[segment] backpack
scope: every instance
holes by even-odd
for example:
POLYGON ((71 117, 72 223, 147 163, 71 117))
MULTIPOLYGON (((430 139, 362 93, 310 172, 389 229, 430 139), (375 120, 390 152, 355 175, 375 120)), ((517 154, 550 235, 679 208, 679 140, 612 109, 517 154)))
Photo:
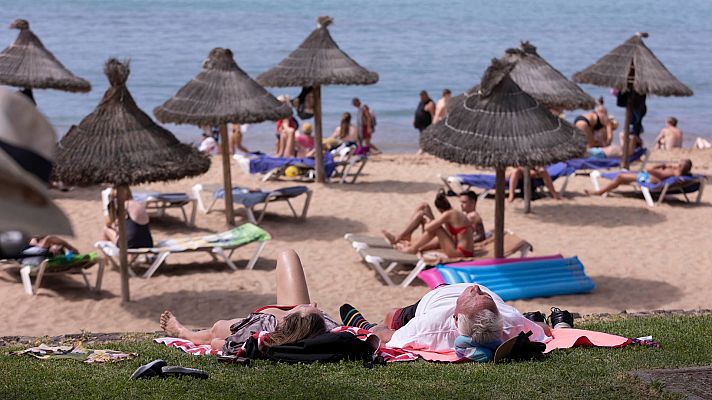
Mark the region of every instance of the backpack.
POLYGON ((250 358, 264 358, 276 362, 296 363, 331 362, 338 362, 343 360, 373 362, 375 351, 367 341, 362 341, 354 334, 347 332, 328 332, 323 334, 291 344, 267 347, 265 353, 261 354, 257 349, 257 338, 251 337, 245 345, 246 355, 250 358))

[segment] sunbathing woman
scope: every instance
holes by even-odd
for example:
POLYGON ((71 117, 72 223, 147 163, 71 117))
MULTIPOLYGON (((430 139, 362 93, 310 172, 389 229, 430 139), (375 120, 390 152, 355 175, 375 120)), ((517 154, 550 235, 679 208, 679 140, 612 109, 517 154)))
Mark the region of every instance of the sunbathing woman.
POLYGON ((470 220, 464 212, 452 208, 442 190, 436 195, 435 206, 441 214, 437 219, 428 205, 424 203, 418 206, 415 213, 402 233, 396 236, 386 230, 382 231, 387 240, 397 249, 401 251, 414 254, 421 251, 440 249, 449 257, 472 257, 474 249, 474 236, 475 228, 470 220), (418 227, 422 227, 425 232, 415 241, 411 241, 411 235, 418 227))
POLYGON ((646 172, 623 172, 617 175, 616 178, 603 188, 597 191, 591 191, 585 190, 586 195, 602 195, 609 192, 623 184, 629 184, 637 181, 647 183, 656 184, 667 178, 675 176, 689 176, 692 166, 692 162, 688 159, 684 159, 678 165, 667 164, 662 164, 646 168, 646 172))
POLYGON ((599 98, 598 103, 592 112, 579 116, 574 119, 574 126, 580 130, 585 134, 588 148, 597 147, 602 147, 606 142, 610 143, 613 133, 613 127, 605 107, 603 104, 603 98, 599 98), (604 129, 605 127, 605 134, 603 131, 601 140, 596 140, 595 132, 604 129))
POLYGON ((279 254, 276 270, 276 305, 262 307, 245 318, 217 321, 209 330, 193 331, 183 326, 170 311, 165 311, 160 318, 160 326, 168 335, 192 341, 196 344, 210 344, 213 349, 222 349, 226 344, 226 339, 230 339, 229 344, 247 340, 254 331, 271 331, 267 345, 278 345, 297 342, 320 334, 332 329, 340 324, 318 309, 316 303, 311 303, 301 262, 295 251, 289 250, 279 254))

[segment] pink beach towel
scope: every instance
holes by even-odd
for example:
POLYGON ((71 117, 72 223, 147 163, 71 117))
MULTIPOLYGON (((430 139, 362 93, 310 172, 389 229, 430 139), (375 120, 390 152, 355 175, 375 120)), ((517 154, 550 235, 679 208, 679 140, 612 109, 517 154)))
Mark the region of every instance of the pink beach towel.
MULTIPOLYGON (((546 343, 545 354, 556 349, 564 349, 576 347, 597 347, 620 348, 631 344, 634 340, 624 337, 600 332, 578 329, 552 329, 553 338, 546 343)), ((427 361, 440 362, 459 362, 468 361, 459 359, 455 354, 454 350, 445 352, 436 352, 379 346, 377 352, 386 362, 413 361, 421 358, 427 361)), ((222 351, 212 349, 210 345, 197 345, 189 341, 177 338, 164 337, 155 339, 155 342, 179 349, 193 355, 221 355, 222 351)), ((371 332, 351 327, 338 327, 331 331, 336 332, 350 331, 363 340, 367 340, 372 336, 371 332)))

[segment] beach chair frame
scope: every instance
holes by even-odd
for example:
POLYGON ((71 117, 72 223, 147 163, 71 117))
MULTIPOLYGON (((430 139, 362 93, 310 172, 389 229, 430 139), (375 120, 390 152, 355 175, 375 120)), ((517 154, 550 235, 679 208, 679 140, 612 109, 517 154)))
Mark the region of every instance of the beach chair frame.
MULTIPOLYGON (((364 235, 353 234, 347 233, 344 238, 350 241, 353 247, 362 258, 383 280, 390 287, 407 287, 417 278, 419 273, 429 266, 431 262, 421 257, 415 255, 399 252, 390 246, 380 247, 386 251, 378 251, 375 253, 384 253, 387 255, 371 254, 369 243, 381 246, 380 242, 374 241, 375 237, 368 238, 364 235), (404 279, 398 285, 393 281, 390 275, 399 265, 407 267, 412 265, 413 267, 404 279), (391 252, 397 257, 388 257, 387 254, 391 252)), ((519 253, 519 257, 526 257, 533 248, 530 243, 523 241, 521 245, 511 251, 511 255, 519 253)), ((506 231, 506 234, 513 235, 512 231, 506 231)))
MULTIPOLYGON (((256 225, 260 224, 264 217, 267 209, 270 203, 279 202, 281 201, 286 202, 294 217, 301 221, 306 220, 313 192, 309 187, 308 190, 304 193, 305 197, 301 212, 298 212, 290 200, 301 196, 302 195, 287 197, 281 194, 278 189, 270 193, 263 202, 257 204, 250 207, 245 206, 238 203, 245 211, 248 221, 256 225), (262 209, 256 212, 255 210, 259 204, 263 204, 262 209)), ((197 184, 192 187, 193 196, 197 200, 198 208, 204 213, 210 213, 217 201, 222 199, 213 198, 206 208, 203 196, 203 192, 211 192, 215 189, 209 185, 197 184)))
MULTIPOLYGON (((665 197, 669 194, 682 194, 687 203, 693 203, 685 189, 692 185, 699 185, 694 203, 700 204, 705 186, 706 178, 702 178, 680 183, 666 183, 658 190, 652 190, 648 187, 639 185, 636 181, 630 185, 642 193, 645 202, 648 207, 654 207, 663 203, 665 197), (656 202, 653 195, 659 195, 656 202)), ((593 171, 590 175, 591 182, 595 191, 599 191, 601 187, 600 180, 602 177, 600 171, 593 171)), ((608 193, 604 193, 601 197, 607 197, 608 193)))
MULTIPOLYGON (((230 259, 237 248, 241 248, 251 243, 233 246, 208 246, 178 251, 172 251, 168 249, 156 248, 132 249, 128 249, 129 261, 129 272, 130 276, 135 277, 139 276, 130 268, 142 264, 148 264, 148 268, 141 278, 148 279, 152 277, 159 267, 166 263, 166 259, 172 254, 177 254, 193 252, 203 252, 209 254, 214 261, 219 262, 224 262, 228 267, 234 271, 238 270, 237 265, 230 259)), ((107 259, 114 269, 119 269, 119 262, 118 258, 119 250, 114 243, 106 241, 100 241, 94 245, 107 259)), ((269 240, 259 241, 257 246, 245 269, 249 270, 253 269, 262 252, 268 241, 269 240)))
POLYGON ((101 288, 105 264, 105 259, 101 257, 97 257, 92 262, 85 265, 76 266, 56 271, 52 271, 49 267, 49 260, 45 259, 38 266, 23 265, 13 260, 0 260, 3 265, 3 269, 10 268, 17 268, 19 271, 24 292, 29 295, 37 295, 41 287, 42 282, 45 275, 56 275, 63 274, 80 273, 88 290, 98 292, 102 289, 101 288), (97 265, 97 270, 94 288, 91 284, 87 275, 86 270, 95 265, 97 265), (31 281, 34 276, 34 283, 31 281))

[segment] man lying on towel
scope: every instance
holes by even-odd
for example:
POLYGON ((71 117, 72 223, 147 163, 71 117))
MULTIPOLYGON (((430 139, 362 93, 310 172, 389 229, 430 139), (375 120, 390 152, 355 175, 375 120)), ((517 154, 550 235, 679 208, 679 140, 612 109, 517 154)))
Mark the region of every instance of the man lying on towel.
POLYGON ((346 303, 339 309, 344 325, 355 326, 372 331, 389 347, 438 352, 455 351, 459 357, 483 362, 491 360, 498 345, 522 332, 533 332, 529 339, 534 342, 544 342, 552 333, 546 325, 528 320, 515 308, 505 303, 499 296, 483 286, 465 283, 439 287, 426 294, 421 300, 410 306, 393 310, 386 317, 383 325, 370 324, 355 308, 346 303))

